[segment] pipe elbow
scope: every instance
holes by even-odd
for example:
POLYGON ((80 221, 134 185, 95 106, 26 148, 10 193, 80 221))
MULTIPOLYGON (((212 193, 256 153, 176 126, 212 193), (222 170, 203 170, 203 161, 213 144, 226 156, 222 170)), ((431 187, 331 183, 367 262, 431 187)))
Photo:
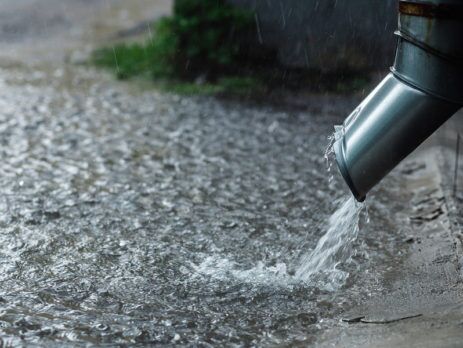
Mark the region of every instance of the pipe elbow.
POLYGON ((395 61, 390 73, 347 118, 342 127, 342 134, 337 135, 334 148, 338 169, 358 202, 364 200, 369 191, 418 146, 434 132, 463 105, 463 3, 450 0, 435 0, 431 2, 419 0, 410 1, 400 0, 400 6, 398 38, 395 61))

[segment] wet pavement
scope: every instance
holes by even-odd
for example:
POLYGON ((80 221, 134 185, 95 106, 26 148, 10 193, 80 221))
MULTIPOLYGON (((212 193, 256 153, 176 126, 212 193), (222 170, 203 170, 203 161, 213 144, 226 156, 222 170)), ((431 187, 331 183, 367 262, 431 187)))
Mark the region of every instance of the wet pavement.
MULTIPOLYGON (((88 68, 71 67, 51 71, 12 67, 0 70, 2 95, 0 101, 2 142, 0 240, 5 247, 0 254, 1 337, 8 343, 33 342, 45 344, 69 342, 92 343, 156 343, 247 344, 312 342, 326 320, 345 310, 363 291, 354 274, 347 289, 335 294, 290 278, 301 256, 314 246, 325 230, 325 222, 335 207, 334 199, 341 195, 339 182, 329 185, 323 155, 326 139, 338 117, 329 114, 311 115, 307 112, 290 112, 205 98, 186 98, 149 91, 131 90, 88 68)), ((352 272, 359 267, 366 273, 373 267, 367 255, 371 248, 358 244, 357 264, 350 264, 352 272)), ((369 211, 372 219, 381 214, 372 206, 369 211)))
MULTIPOLYGON (((337 175, 330 184, 323 155, 334 124, 338 124, 358 101, 358 96, 311 96, 303 108, 279 107, 202 97, 184 97, 161 93, 153 89, 114 82, 113 77, 85 66, 64 62, 64 57, 87 50, 87 25, 71 19, 68 27, 51 35, 37 35, 60 51, 58 43, 70 39, 70 51, 55 60, 42 59, 51 46, 31 44, 26 49, 34 56, 24 55, 24 40, 30 40, 32 33, 8 41, 4 28, 0 38, 9 49, 0 59, 0 127, 2 159, 0 181, 0 307, 0 337, 5 345, 63 346, 174 344, 197 346, 237 345, 242 346, 282 345, 291 346, 331 342, 330 333, 347 328, 339 321, 350 311, 389 290, 412 247, 406 240, 413 230, 409 203, 414 194, 402 178, 408 167, 396 171, 370 196, 361 218, 361 228, 352 260, 340 267, 351 275, 342 287, 332 290, 322 282, 305 283, 294 276, 301 259, 326 231, 327 220, 336 208, 337 200, 348 194, 337 175), (74 42, 67 34, 78 33, 74 42)), ((78 1, 53 8, 65 18, 68 13, 91 12, 88 6, 95 6, 95 18, 102 17, 100 27, 105 27, 102 13, 120 13, 144 21, 118 3, 78 1)), ((23 0, 24 8, 11 10, 21 18, 36 2, 23 0)))

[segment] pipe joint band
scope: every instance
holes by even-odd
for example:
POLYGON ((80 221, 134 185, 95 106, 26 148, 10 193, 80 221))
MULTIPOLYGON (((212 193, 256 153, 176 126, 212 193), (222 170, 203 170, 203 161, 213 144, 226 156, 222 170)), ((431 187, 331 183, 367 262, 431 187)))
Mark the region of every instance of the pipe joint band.
POLYGON ((401 0, 399 3, 399 12, 405 15, 421 17, 432 18, 455 20, 463 21, 463 5, 457 4, 435 4, 428 2, 419 1, 401 0))

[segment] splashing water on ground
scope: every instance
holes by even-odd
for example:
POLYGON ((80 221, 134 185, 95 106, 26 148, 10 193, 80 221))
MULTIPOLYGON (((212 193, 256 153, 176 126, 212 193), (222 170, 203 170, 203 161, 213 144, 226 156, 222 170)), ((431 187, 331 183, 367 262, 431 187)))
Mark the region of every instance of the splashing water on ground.
MULTIPOLYGON (((369 272, 349 271, 358 286, 347 285, 336 295, 317 289, 316 278, 324 289, 329 279, 311 275, 307 284, 301 271, 295 277, 304 238, 314 248, 318 237, 326 233, 335 197, 344 183, 336 179, 329 186, 322 156, 325 134, 357 100, 347 96, 309 96, 308 109, 277 107, 210 98, 181 97, 118 83, 82 64, 55 65, 56 50, 46 51, 44 56, 54 56, 42 67, 17 64, 8 60, 0 64, 0 134, 2 138, 2 165, 0 169, 0 301, 0 346, 80 347, 85 346, 313 346, 338 320, 337 316, 379 288, 378 279, 400 262, 389 256, 403 247, 401 233, 393 234, 398 212, 409 205, 408 193, 397 190, 383 190, 371 208, 372 217, 381 215, 381 219, 373 219, 365 239, 369 248, 369 272), (376 243, 380 231, 389 230, 387 243, 376 243)), ((51 28, 53 32, 78 29, 72 23, 77 12, 51 28)), ((30 11, 11 17, 14 28, 30 18, 30 11)), ((68 3, 56 9, 91 1, 46 0, 54 4, 68 3)), ((32 62, 41 55, 21 39, 32 62)), ((42 52, 45 46, 37 33, 26 30, 42 52)), ((12 56, 21 57, 25 55, 8 44, 12 56)), ((36 0, 20 1, 22 7, 31 2, 35 14, 36 0)), ((363 262, 361 253, 355 259, 363 262)))
POLYGON ((341 264, 348 263, 353 253, 353 244, 357 238, 359 230, 359 220, 363 205, 355 201, 354 197, 348 196, 337 201, 337 210, 330 216, 326 233, 319 241, 314 250, 303 256, 296 266, 295 274, 289 274, 287 264, 279 263, 273 266, 266 266, 261 260, 254 267, 246 268, 233 261, 218 255, 206 257, 202 263, 193 267, 197 275, 208 276, 220 280, 228 280, 233 279, 240 282, 265 285, 282 286, 287 286, 299 283, 303 283, 330 291, 334 291, 344 284, 349 274, 338 268, 341 264))
POLYGON ((266 266, 264 262, 260 261, 253 267, 247 269, 243 269, 237 263, 225 258, 221 258, 220 256, 208 256, 199 266, 193 266, 196 274, 201 275, 210 276, 216 279, 223 280, 228 280, 232 279, 244 283, 279 286, 287 286, 294 283, 293 277, 288 274, 286 263, 279 263, 273 266, 266 266))
MULTIPOLYGON (((289 274, 285 263, 279 263, 274 266, 267 267, 263 262, 258 262, 257 266, 247 269, 243 269, 236 262, 218 257, 208 257, 198 266, 194 267, 197 274, 209 276, 218 279, 233 279, 247 283, 286 285, 302 282, 332 291, 337 289, 344 284, 349 274, 338 268, 341 264, 349 262, 353 253, 353 244, 357 238, 359 230, 359 222, 361 210, 365 207, 365 213, 368 224, 368 212, 365 205, 355 201, 353 196, 349 195, 336 201, 336 209, 329 219, 325 235, 319 241, 314 250, 302 257, 297 265, 295 274, 289 274)), ((328 137, 328 145, 324 154, 330 183, 334 182, 334 175, 332 169, 335 155, 333 145, 341 137, 342 127, 337 127, 335 133, 328 137)))

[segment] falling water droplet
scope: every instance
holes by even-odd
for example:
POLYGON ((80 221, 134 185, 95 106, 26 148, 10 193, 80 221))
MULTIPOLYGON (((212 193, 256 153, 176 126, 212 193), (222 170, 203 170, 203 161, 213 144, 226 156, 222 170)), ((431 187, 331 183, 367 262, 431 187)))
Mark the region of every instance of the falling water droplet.
POLYGON ((258 38, 260 44, 263 44, 263 39, 260 24, 259 18, 257 13, 255 13, 255 18, 257 30, 258 38))

